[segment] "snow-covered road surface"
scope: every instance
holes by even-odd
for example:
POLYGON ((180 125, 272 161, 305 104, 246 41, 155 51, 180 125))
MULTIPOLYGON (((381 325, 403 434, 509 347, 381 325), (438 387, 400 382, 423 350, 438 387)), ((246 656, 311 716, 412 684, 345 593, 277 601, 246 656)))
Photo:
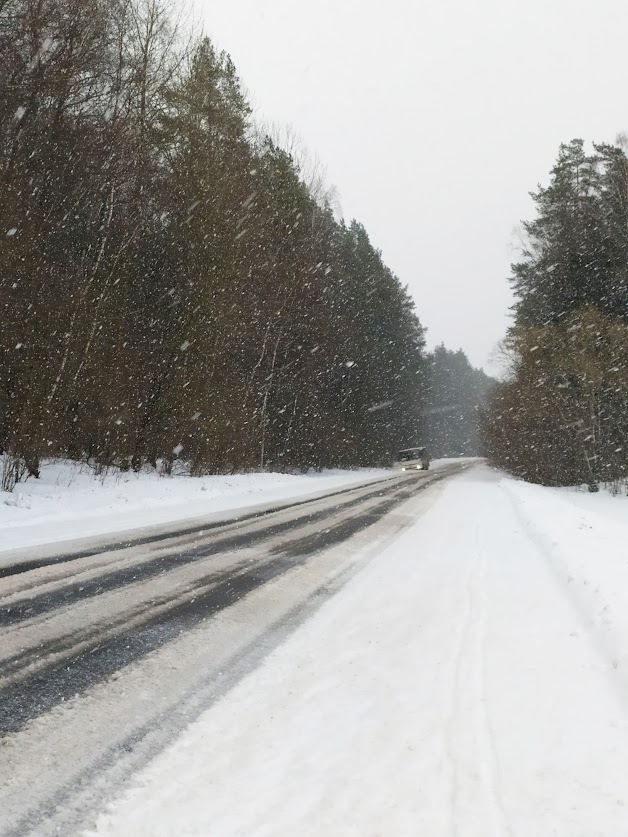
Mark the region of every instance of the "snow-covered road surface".
POLYGON ((155 532, 136 541, 89 548, 3 565, 0 609, 0 834, 15 837, 75 833, 80 820, 116 788, 120 781, 166 745, 203 710, 231 688, 348 579, 364 560, 364 550, 384 542, 412 520, 404 510, 408 499, 419 494, 429 499, 427 488, 468 466, 451 462, 433 473, 388 474, 390 478, 260 513, 259 509, 230 521, 155 532))
POLYGON ((628 509, 623 523, 597 512, 601 498, 573 504, 569 494, 520 484, 481 467, 406 502, 403 510, 417 519, 390 543, 364 551, 362 570, 135 778, 129 787, 99 818, 90 834, 113 837, 419 837, 625 837, 628 833, 628 509))

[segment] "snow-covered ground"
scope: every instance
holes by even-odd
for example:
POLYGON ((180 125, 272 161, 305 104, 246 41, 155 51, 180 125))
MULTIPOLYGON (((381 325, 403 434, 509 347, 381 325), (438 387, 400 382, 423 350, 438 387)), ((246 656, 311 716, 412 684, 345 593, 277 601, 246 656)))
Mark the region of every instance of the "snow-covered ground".
POLYGON ((44 464, 40 479, 29 479, 16 487, 13 493, 0 492, 0 552, 20 548, 66 540, 112 533, 264 504, 284 501, 391 476, 393 472, 380 469, 363 469, 352 471, 329 471, 299 475, 269 473, 195 478, 185 477, 161 477, 152 470, 139 474, 113 471, 103 477, 96 476, 91 468, 71 462, 56 461, 44 464))
POLYGON ((425 511, 263 663, 204 715, 135 779, 132 786, 99 819, 93 834, 132 837, 295 837, 416 837, 551 837, 625 837, 628 833, 628 501, 529 486, 481 467, 433 488, 435 502, 409 501, 425 511))

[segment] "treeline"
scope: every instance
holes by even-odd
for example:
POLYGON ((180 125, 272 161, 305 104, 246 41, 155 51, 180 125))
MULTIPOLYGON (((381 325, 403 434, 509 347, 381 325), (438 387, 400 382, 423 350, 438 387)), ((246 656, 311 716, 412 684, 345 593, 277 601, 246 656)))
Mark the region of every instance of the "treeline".
POLYGON ((480 439, 480 415, 495 380, 479 369, 474 369, 463 350, 451 351, 441 344, 427 355, 426 385, 424 415, 424 439, 433 457, 479 456, 481 452, 480 439))
POLYGON ((58 456, 139 470, 147 462, 169 470, 177 456, 186 460, 195 474, 257 468, 286 469, 388 463, 397 447, 418 442, 424 335, 406 290, 384 263, 361 224, 338 222, 323 195, 306 182, 292 156, 256 129, 233 62, 206 38, 186 35, 163 0, 4 0, 0 7, 0 452, 4 452, 4 488, 26 473, 37 475, 41 457, 58 456))
POLYGON ((483 428, 486 452, 494 463, 522 477, 548 485, 587 484, 595 491, 599 484, 626 479, 628 467, 628 159, 622 146, 596 145, 589 155, 581 139, 562 146, 548 186, 534 193, 537 217, 523 226, 528 237, 521 261, 513 266, 512 283, 516 295, 515 322, 505 344, 510 363, 509 377, 494 390, 483 428))

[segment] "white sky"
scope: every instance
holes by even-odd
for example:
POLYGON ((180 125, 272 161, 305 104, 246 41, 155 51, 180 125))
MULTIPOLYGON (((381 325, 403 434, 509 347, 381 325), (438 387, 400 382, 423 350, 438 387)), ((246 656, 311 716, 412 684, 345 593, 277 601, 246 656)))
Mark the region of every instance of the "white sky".
POLYGON ((515 254, 519 222, 533 214, 528 192, 546 179, 561 142, 576 137, 608 142, 628 126, 628 0, 365 0, 193 0, 208 35, 232 55, 259 118, 291 125, 327 166, 329 182, 337 187, 344 216, 362 221, 387 262, 410 288, 431 346, 444 341, 449 348, 464 348, 474 365, 485 366, 506 328, 510 295, 506 279, 515 254))

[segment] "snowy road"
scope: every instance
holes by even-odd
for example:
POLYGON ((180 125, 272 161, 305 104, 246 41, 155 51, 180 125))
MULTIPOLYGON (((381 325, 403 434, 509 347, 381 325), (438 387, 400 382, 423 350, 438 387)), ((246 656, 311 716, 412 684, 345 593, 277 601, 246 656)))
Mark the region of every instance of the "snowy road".
POLYGON ((392 533, 388 544, 363 553, 364 566, 350 581, 132 781, 130 788, 99 818, 94 832, 101 837, 167 837, 219 835, 223 837, 419 837, 625 837, 628 833, 628 616, 628 516, 621 506, 619 520, 605 516, 612 498, 583 498, 521 484, 480 467, 406 502, 403 514, 415 516, 414 526, 392 533))
POLYGON ((83 816, 120 782, 172 739, 187 724, 256 665, 355 572, 367 546, 392 536, 411 520, 401 509, 427 487, 467 466, 451 463, 429 474, 401 475, 263 513, 255 512, 224 525, 195 523, 192 527, 105 549, 100 545, 59 554, 34 549, 32 560, 4 558, 0 609, 0 835, 73 833, 83 816))

